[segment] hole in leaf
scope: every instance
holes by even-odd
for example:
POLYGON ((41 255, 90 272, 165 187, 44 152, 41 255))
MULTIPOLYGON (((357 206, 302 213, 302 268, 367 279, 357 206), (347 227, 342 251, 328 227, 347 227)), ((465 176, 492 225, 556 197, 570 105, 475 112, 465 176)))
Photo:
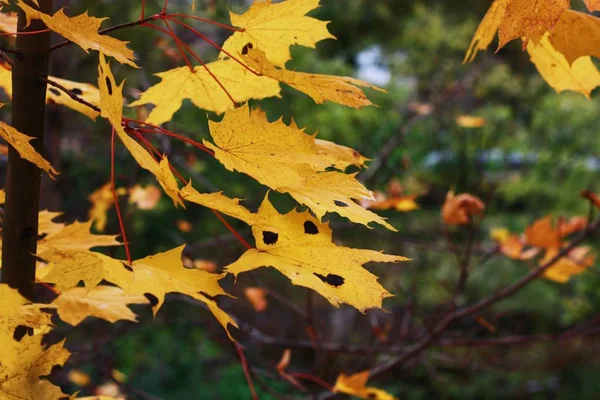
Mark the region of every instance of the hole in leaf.
POLYGON ((144 293, 144 295, 148 300, 153 308, 155 306, 158 304, 158 298, 152 294, 150 293, 144 293))
POLYGON ((273 232, 267 231, 263 231, 263 242, 268 245, 271 245, 277 243, 278 239, 278 234, 273 232))
POLYGON ((55 88, 51 87, 50 86, 49 91, 56 96, 60 96, 61 95, 60 91, 55 88))
POLYGON ((318 227, 311 221, 305 221, 304 224, 304 230, 306 234, 311 234, 311 235, 320 233, 319 232, 318 227))
POLYGON ((72 88, 71 91, 73 94, 78 95, 82 95, 83 93, 81 89, 77 88, 72 88))
POLYGON ((247 43, 242 49, 242 53, 243 55, 247 55, 248 54, 248 50, 253 48, 253 47, 252 43, 247 43))
POLYGON ((105 83, 106 81, 107 88, 109 95, 112 95, 112 84, 108 76, 105 77, 105 83))
POLYGON ((340 207, 348 207, 348 204, 347 204, 343 202, 338 200, 334 200, 335 205, 336 205, 340 207))
POLYGON ((338 275, 332 274, 328 274, 326 277, 322 275, 317 273, 312 273, 324 282, 335 287, 341 286, 345 282, 344 278, 338 275))
POLYGON ((125 268, 126 269, 131 272, 133 272, 133 268, 131 266, 124 264, 123 264, 125 268))

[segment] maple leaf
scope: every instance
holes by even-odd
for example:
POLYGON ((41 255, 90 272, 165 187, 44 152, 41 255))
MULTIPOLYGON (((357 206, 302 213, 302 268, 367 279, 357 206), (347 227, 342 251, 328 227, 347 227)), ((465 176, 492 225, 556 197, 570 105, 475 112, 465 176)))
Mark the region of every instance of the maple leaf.
POLYGON ((22 158, 27 160, 36 165, 43 170, 44 170, 53 180, 58 173, 50 163, 39 154, 29 142, 35 138, 24 134, 7 124, 1 121, 0 122, 0 136, 16 150, 22 158))
POLYGON ((15 328, 19 326, 24 326, 36 328, 51 325, 50 315, 40 311, 40 309, 30 305, 28 300, 23 297, 16 289, 10 287, 6 284, 0 284, 0 308, 3 312, 0 315, 0 338, 4 335, 12 337, 15 328))
POLYGON ((220 114, 235 105, 227 93, 238 103, 242 103, 250 99, 262 99, 275 96, 280 98, 280 87, 277 81, 267 77, 257 76, 234 60, 229 59, 208 63, 204 66, 196 66, 192 72, 187 66, 173 69, 156 74, 162 80, 142 93, 139 99, 130 104, 130 106, 138 106, 150 103, 156 105, 146 120, 147 123, 158 125, 171 120, 175 112, 180 109, 183 100, 188 99, 197 107, 220 114))
POLYGON ((483 51, 487 49, 496 35, 496 34, 504 16, 509 0, 495 0, 486 13, 479 25, 473 37, 469 47, 464 57, 463 64, 469 62, 473 61, 479 51, 483 51))
POLYGON ((147 185, 144 189, 137 183, 129 192, 129 204, 134 204, 141 210, 149 210, 155 208, 159 201, 161 197, 161 191, 157 187, 152 185, 147 185))
POLYGON ((228 329, 229 324, 237 327, 236 323, 225 311, 221 310, 212 298, 216 296, 227 295, 217 282, 224 276, 220 274, 212 274, 203 270, 184 268, 181 257, 185 244, 170 250, 133 261, 130 276, 113 282, 122 288, 125 293, 141 295, 151 292, 157 299, 157 303, 152 305, 155 316, 164 302, 167 293, 181 293, 200 301, 205 304, 227 332, 228 336, 233 340, 228 329))
POLYGON ((320 155, 313 137, 294 127, 285 125, 282 120, 271 123, 250 116, 248 105, 228 111, 221 122, 209 121, 210 132, 215 144, 205 141, 203 143, 215 152, 215 158, 231 171, 237 171, 247 174, 266 186, 283 193, 288 193, 300 203, 310 207, 320 220, 326 212, 335 212, 353 221, 367 226, 371 222, 376 222, 391 230, 396 230, 379 216, 359 206, 351 199, 373 199, 372 193, 356 180, 355 174, 349 175, 334 171, 325 171, 332 161, 329 156, 320 155))
POLYGON ((319 20, 306 16, 305 14, 318 7, 321 0, 287 0, 274 5, 270 0, 254 2, 247 11, 241 15, 230 12, 230 17, 232 25, 242 29, 228 38, 222 47, 224 51, 220 53, 219 58, 227 57, 226 52, 235 54, 240 53, 243 47, 250 42, 257 44, 265 53, 267 57, 276 66, 283 67, 287 61, 291 59, 289 47, 295 44, 313 48, 318 41, 335 37, 328 32, 327 27, 328 22, 319 20))
MULTIPOLYGON (((75 100, 62 91, 48 84, 46 90, 46 103, 54 103, 63 105, 88 117, 93 120, 98 116, 98 112, 85 105, 80 102, 75 100)), ((99 89, 90 84, 63 79, 52 76, 48 76, 48 80, 59 84, 89 103, 98 106, 99 104, 99 89)), ((8 96, 12 99, 12 71, 9 66, 0 63, 0 87, 5 90, 8 96)))
MULTIPOLYGON (((101 232, 105 230, 107 219, 107 213, 114 203, 114 197, 111 189, 112 185, 108 182, 93 192, 88 196, 88 200, 93 204, 89 212, 89 217, 91 221, 93 221, 95 229, 101 232)), ((123 190, 117 190, 117 195, 123 194, 123 190)))
POLYGON ((129 65, 137 68, 133 51, 127 47, 127 43, 109 36, 99 34, 98 31, 102 22, 108 18, 98 18, 89 16, 87 12, 73 17, 68 17, 62 8, 51 16, 29 6, 21 0, 17 0, 17 5, 24 11, 27 18, 27 25, 34 19, 41 19, 48 28, 80 46, 86 52, 91 49, 101 52, 114 58, 121 63, 129 65))
POLYGON ((240 199, 232 199, 225 196, 220 192, 210 193, 201 193, 192 187, 192 183, 191 182, 181 190, 181 196, 184 200, 207 207, 243 221, 250 225, 257 224, 260 220, 256 214, 252 213, 247 209, 239 204, 240 199))
POLYGON ((321 139, 315 139, 315 143, 317 146, 317 150, 319 154, 330 157, 331 159, 330 164, 337 169, 343 170, 352 165, 361 168, 365 166, 365 164, 369 159, 363 156, 356 150, 352 148, 334 143, 330 141, 321 139))
POLYGON ((167 194, 173 201, 176 206, 180 205, 185 208, 183 202, 179 197, 179 190, 177 182, 171 170, 166 156, 158 162, 139 144, 126 133, 122 125, 122 118, 123 98, 122 91, 124 82, 117 86, 109 65, 105 59, 104 54, 100 52, 100 61, 98 66, 99 74, 99 87, 101 95, 101 116, 108 119, 119 137, 130 153, 141 167, 147 170, 153 174, 167 194))
POLYGON ((347 376, 343 373, 340 373, 336 381, 333 391, 334 392, 349 394, 362 399, 377 400, 395 400, 396 398, 388 393, 380 389, 366 386, 370 373, 369 369, 355 374, 347 376))
POLYGON ((48 381, 39 377, 49 375, 55 365, 64 365, 70 354, 63 346, 65 340, 46 349, 42 344, 43 335, 26 336, 18 342, 9 336, 0 335, 0 344, 2 348, 2 363, 0 363, 0 392, 3 400, 21 400, 25 399, 46 400, 55 400, 66 396, 58 386, 53 385, 48 381))
POLYGON ((527 0, 509 0, 501 23, 498 29, 498 34, 499 38, 498 49, 502 48, 505 44, 514 39, 523 37, 524 48, 528 44, 529 38, 537 39, 547 31, 551 31, 565 10, 569 8, 570 0, 549 0, 542 2, 527 0))
POLYGON ((583 230, 587 225, 587 220, 582 217, 574 217, 566 221, 560 217, 555 225, 550 215, 537 220, 530 226, 525 229, 525 238, 528 244, 545 249, 554 248, 560 248, 563 238, 575 232, 583 230))
POLYGON ((256 249, 247 250, 237 261, 225 267, 225 271, 235 275, 261 267, 271 266, 287 276, 293 284, 311 288, 323 296, 333 305, 337 307, 341 303, 348 303, 362 312, 369 308, 381 308, 383 299, 392 295, 377 282, 377 277, 361 266, 368 262, 396 262, 409 260, 404 257, 384 254, 376 251, 341 247, 332 243, 332 232, 327 223, 321 223, 308 212, 298 212, 294 210, 282 216, 273 206, 266 195, 257 213, 271 224, 268 230, 256 225, 251 228, 256 242, 256 249))
POLYGON ((600 51, 595 44, 600 42, 600 18, 587 14, 571 10, 566 10, 561 16, 554 29, 548 37, 554 49, 563 55, 569 64, 571 64, 580 57, 589 55, 597 57, 600 57, 600 51))
POLYGON ((119 246, 122 244, 116 240, 116 235, 98 235, 91 233, 92 221, 82 222, 75 221, 74 223, 65 226, 61 229, 51 233, 38 242, 38 250, 43 251, 50 248, 66 251, 70 251, 87 250, 93 247, 100 246, 119 246))
MULTIPOLYGON (((595 257, 592 255, 588 255, 590 248, 585 246, 581 246, 573 249, 566 255, 557 260, 552 266, 545 270, 543 276, 548 279, 552 280, 559 283, 565 283, 569 281, 572 276, 577 275, 581 273, 594 264, 595 257)), ((544 265, 556 256, 560 250, 559 248, 549 248, 542 259, 540 260, 539 265, 544 265)))
POLYGON ((577 59, 570 65, 566 58, 553 47, 549 39, 549 33, 546 33, 537 44, 532 41, 527 45, 527 50, 530 56, 531 60, 535 65, 539 72, 546 81, 555 91, 560 93, 565 90, 570 90, 578 92, 589 98, 592 90, 600 85, 600 73, 593 63, 589 56, 581 57, 577 59))
POLYGON ((445 202, 442 208, 442 217, 445 223, 449 225, 462 225, 469 224, 473 216, 481 216, 485 207, 484 203, 477 197, 466 193, 455 196, 453 192, 448 192, 445 202))
POLYGON ((360 87, 367 87, 381 92, 385 92, 385 90, 369 83, 355 78, 306 73, 277 68, 265 55, 263 51, 249 42, 244 48, 240 56, 248 65, 251 68, 260 74, 271 78, 288 85, 312 98, 318 104, 322 104, 326 101, 331 101, 340 104, 355 108, 373 105, 367 97, 360 87))
POLYGON ((360 204, 362 204, 366 209, 382 210, 395 209, 393 210, 404 212, 412 211, 419 208, 419 206, 415 201, 417 195, 400 196, 387 198, 384 195, 381 199, 376 195, 377 200, 373 201, 368 200, 360 204))
POLYGON ((125 295, 121 289, 117 287, 104 285, 100 285, 90 289, 77 287, 63 292, 47 307, 55 307, 61 320, 72 325, 77 325, 89 316, 104 319, 112 323, 123 319, 125 320, 136 321, 136 315, 126 306, 129 304, 145 304, 149 303, 148 299, 142 295, 125 295))
POLYGON ((599 11, 600 9, 600 0, 584 0, 584 2, 590 12, 599 11))
POLYGON ((122 262, 100 253, 80 250, 65 251, 54 249, 48 249, 38 254, 40 258, 50 263, 48 267, 48 271, 42 276, 37 277, 42 281, 55 284, 58 289, 63 291, 77 286, 80 281, 83 281, 87 289, 95 287, 103 280, 116 284, 122 281, 127 280, 129 276, 129 272, 125 267, 122 262))

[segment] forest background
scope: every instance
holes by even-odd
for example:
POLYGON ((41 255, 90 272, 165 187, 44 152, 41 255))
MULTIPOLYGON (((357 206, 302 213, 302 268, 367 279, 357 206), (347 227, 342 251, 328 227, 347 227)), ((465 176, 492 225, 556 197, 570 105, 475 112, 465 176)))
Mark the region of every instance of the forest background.
MULTIPOLYGON (((395 344, 420 333, 405 327, 408 309, 416 326, 427 326, 444 314, 440 307, 453 289, 459 272, 455 254, 470 240, 474 245, 471 276, 460 302, 465 305, 524 275, 528 265, 498 255, 492 233, 497 227, 519 232, 542 216, 586 215, 590 206, 578 194, 583 189, 599 191, 600 141, 597 131, 600 100, 569 92, 557 94, 541 78, 518 42, 511 43, 498 53, 484 52, 470 65, 461 64, 474 32, 489 5, 487 1, 406 1, 326 0, 310 15, 331 22, 328 27, 337 40, 322 40, 315 51, 293 46, 291 69, 358 77, 385 88, 387 93, 369 92, 370 99, 379 106, 356 110, 329 103, 316 107, 306 95, 283 88, 283 101, 266 99, 259 103, 272 120, 281 115, 323 138, 353 147, 376 162, 361 172, 370 189, 394 194, 417 195, 418 210, 381 212, 400 233, 349 224, 339 218, 334 221, 335 241, 351 247, 378 249, 412 258, 412 262, 373 267, 383 285, 395 295, 383 304, 390 314, 371 310, 364 315, 350 307, 332 308, 322 297, 292 285, 270 268, 255 273, 269 291, 266 310, 257 312, 240 288, 257 285, 244 276, 224 283, 239 300, 222 302, 224 309, 243 320, 240 338, 258 380, 278 393, 292 393, 288 383, 280 379, 275 368, 287 345, 254 339, 250 326, 273 337, 301 344, 312 338, 305 328, 307 315, 323 342, 370 345, 395 344), (485 217, 472 237, 443 223, 440 212, 448 191, 475 193, 486 203, 485 217), (466 127, 460 115, 481 117, 475 127, 466 127), (300 309, 292 313, 289 302, 300 309)), ((139 323, 90 320, 76 327, 64 327, 75 352, 59 382, 92 393, 120 374, 126 383, 119 389, 139 398, 185 399, 189 398, 226 399, 248 398, 248 387, 241 364, 222 330, 211 315, 184 301, 167 302, 154 320, 148 309, 140 314, 139 323)), ((390 370, 377 379, 377 386, 403 399, 552 398, 592 398, 600 389, 597 341, 583 339, 516 345, 434 347, 404 366, 390 370)), ((105 126, 59 106, 49 106, 44 154, 62 174, 56 182, 43 177, 41 208, 65 211, 65 220, 87 220, 91 204, 88 195, 109 181, 110 146, 105 126)), ((592 318, 600 311, 599 271, 593 267, 564 284, 540 279, 461 328, 471 336, 532 335, 563 331, 592 318)), ((152 207, 126 206, 124 217, 134 259, 187 243, 186 256, 222 266, 234 261, 245 249, 207 208, 176 209, 164 195, 152 207)), ((172 41, 136 26, 112 36, 130 41, 143 68, 136 70, 113 63, 114 74, 127 79, 127 88, 145 89, 158 80, 151 74, 184 64, 172 41)), ((233 174, 198 156, 182 143, 164 140, 171 163, 184 170, 203 191, 220 190, 227 182, 228 195, 248 199, 256 208, 266 189, 242 174, 233 174)), ((355 372, 372 367, 374 353, 348 354, 290 347, 294 368, 333 383, 339 371, 355 372)), ((77 47, 60 48, 52 59, 50 74, 82 82, 97 81, 96 57, 82 57, 77 47)), ((136 20, 140 13, 140 1, 61 1, 73 14, 89 10, 90 15, 110 17, 111 25, 136 20)), ((168 125, 170 130, 207 138, 207 113, 186 103, 168 125)), ((117 186, 156 185, 151 177, 144 175, 122 148, 117 153, 117 186)), ((228 8, 242 13, 249 5, 243 1, 195 0, 195 15, 228 22, 228 8)), ((217 51, 184 29, 173 29, 205 59, 215 59, 217 51)), ((227 32, 206 24, 197 29, 221 43, 227 32)), ((170 1, 170 12, 191 12, 191 1, 170 1)), ((111 208, 105 232, 119 233, 116 213, 111 208)), ((289 210, 295 204, 287 197, 274 195, 279 210, 289 210)), ((251 238, 250 228, 232 223, 244 237, 251 238)), ((147 0, 146 9, 160 9, 163 2, 147 0)), ((260 398, 275 398, 259 385, 260 398)), ((125 96, 132 100, 140 94, 126 91, 125 96)), ((120 248, 109 254, 125 258, 120 248)))

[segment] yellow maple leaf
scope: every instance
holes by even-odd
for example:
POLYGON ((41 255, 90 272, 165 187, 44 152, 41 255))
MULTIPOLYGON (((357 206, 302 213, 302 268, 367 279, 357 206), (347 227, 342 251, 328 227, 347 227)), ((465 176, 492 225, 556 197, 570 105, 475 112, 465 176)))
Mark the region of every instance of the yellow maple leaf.
POLYGON ((97 235, 91 233, 92 221, 82 222, 75 221, 74 223, 65 226, 60 230, 50 233, 38 242, 38 250, 41 252, 51 248, 66 251, 70 251, 87 250, 93 247, 102 246, 119 246, 122 244, 116 240, 116 235, 97 235))
POLYGON ((42 157, 29 142, 35 138, 24 134, 7 124, 1 121, 0 122, 0 136, 5 140, 19 153, 21 157, 36 165, 43 170, 44 170, 53 180, 58 173, 47 160, 42 157))
POLYGON ((239 204, 240 199, 232 199, 225 196, 220 192, 210 193, 201 193, 192 187, 192 183, 191 182, 181 190, 181 195, 184 200, 207 207, 243 221, 250 225, 257 224, 260 220, 256 214, 252 213, 246 208, 239 204))
POLYGON ((15 289, 10 287, 6 284, 0 284, 0 308, 2 312, 0 315, 0 338, 3 333, 11 337, 15 329, 20 325, 35 328, 40 328, 44 326, 51 325, 50 315, 40 311, 40 307, 32 307, 26 299, 15 289))
POLYGON ((376 222, 391 230, 396 230, 382 218, 356 204, 352 199, 372 199, 372 193, 356 180, 355 174, 348 175, 340 172, 324 170, 332 163, 331 157, 320 155, 313 137, 294 127, 285 125, 281 120, 272 123, 252 117, 249 113, 249 107, 245 106, 228 111, 221 122, 209 121, 210 132, 215 144, 205 141, 203 142, 215 152, 215 157, 229 170, 234 170, 247 174, 266 186, 283 193, 288 193, 300 203, 308 206, 320 219, 328 212, 335 212, 355 222, 367 225, 371 222, 376 222))
POLYGON ((334 387, 333 392, 344 393, 363 399, 374 400, 396 400, 396 397, 380 389, 366 386, 370 373, 369 369, 361 372, 348 376, 343 373, 339 374, 334 387))
MULTIPOLYGON (((232 25, 242 29, 227 39, 223 46, 224 50, 231 54, 238 54, 247 43, 251 42, 257 44, 265 53, 267 57, 276 66, 283 67, 287 61, 291 59, 289 47, 295 44, 313 48, 318 41, 335 37, 328 32, 327 27, 328 22, 315 19, 304 15, 319 6, 320 0, 288 0, 274 4, 270 0, 254 2, 244 14, 229 13, 232 25)), ((225 52, 221 52, 220 58, 228 57, 225 52)))
POLYGON ((93 222, 95 228, 102 233, 105 229, 107 221, 107 213, 114 203, 114 197, 111 190, 112 184, 108 182, 93 192, 88 196, 88 200, 93 204, 89 211, 89 217, 93 222))
POLYGON ((71 354, 64 348, 64 341, 46 348, 42 343, 43 335, 26 336, 20 341, 16 341, 12 337, 0 334, 0 345, 2 349, 2 363, 0 363, 0 391, 2 399, 11 400, 33 399, 38 400, 55 400, 66 396, 59 388, 45 379, 40 379, 41 376, 49 375, 55 365, 63 365, 71 354))
POLYGON ((158 301, 152 306, 155 316, 164 302, 167 293, 181 293, 198 300, 205 304, 231 337, 228 328, 229 323, 237 328, 236 323, 225 311, 221 310, 212 298, 216 296, 227 295, 220 286, 218 282, 223 276, 222 274, 213 274, 203 270, 192 268, 185 268, 182 261, 182 252, 185 244, 168 251, 149 256, 145 258, 133 261, 131 276, 113 283, 117 284, 128 294, 139 294, 152 293, 158 301))
POLYGON ((115 283, 128 280, 130 274, 121 261, 112 258, 103 254, 91 251, 75 250, 65 250, 49 249, 39 253, 40 258, 50 263, 47 268, 49 270, 42 276, 37 277, 42 281, 55 284, 58 289, 63 291, 77 286, 80 281, 84 282, 86 289, 92 288, 96 286, 103 280, 115 283))
POLYGON ((128 42, 125 42, 106 35, 102 35, 98 33, 101 23, 108 18, 98 18, 89 16, 87 12, 73 17, 68 17, 64 12, 64 8, 51 15, 46 14, 29 6, 21 0, 17 0, 17 5, 24 11, 27 18, 28 25, 32 19, 41 19, 48 28, 80 46, 86 53, 90 49, 99 51, 114 58, 120 62, 137 68, 133 51, 127 47, 128 42))
POLYGON ((247 250, 237 261, 225 267, 225 271, 235 275, 261 267, 272 266, 289 278, 292 284, 311 288, 323 296, 333 305, 337 307, 341 303, 346 303, 363 312, 368 308, 382 308, 382 300, 392 295, 377 282, 377 277, 361 266, 368 262, 396 262, 409 260, 404 257, 384 254, 376 251, 341 247, 332 243, 332 232, 327 223, 321 223, 308 212, 298 212, 294 210, 282 216, 273 206, 266 196, 257 213, 270 224, 268 230, 256 225, 251 228, 256 242, 256 249, 247 250))
POLYGON ((251 68, 262 75, 286 84, 304 93, 310 97, 318 104, 329 101, 355 108, 372 105, 372 104, 360 87, 367 87, 382 92, 386 91, 365 81, 350 77, 345 77, 299 72, 278 68, 266 57, 264 52, 251 43, 244 47, 240 56, 248 65, 251 68))
MULTIPOLYGON (((565 283, 569 281, 572 276, 577 275, 581 273, 594 264, 595 257, 593 255, 589 255, 590 248, 586 246, 581 246, 573 249, 566 255, 562 257, 546 270, 544 272, 543 276, 548 279, 552 280, 559 283, 565 283)), ((544 257, 540 260, 539 264, 542 265, 548 262, 558 254, 560 248, 551 248, 547 249, 544 257)))
POLYGON ((526 46, 531 59, 535 65, 539 72, 546 81, 555 91, 560 93, 565 90, 569 90, 578 92, 589 98, 592 90, 600 85, 600 73, 593 63, 589 56, 581 57, 577 58, 570 66, 564 55, 556 51, 548 39, 550 33, 546 33, 542 38, 538 45, 532 41, 526 46))
POLYGON ((100 52, 99 73, 99 87, 101 95, 101 116, 108 119, 119 137, 130 153, 141 167, 152 173, 156 178, 167 194, 173 201, 176 206, 181 206, 185 207, 179 196, 179 190, 177 182, 171 170, 166 156, 162 158, 160 162, 157 162, 150 153, 128 135, 122 126, 122 116, 123 98, 122 91, 124 83, 117 85, 109 66, 105 59, 104 54, 100 52))
POLYGON ((52 221, 63 214, 62 212, 52 212, 45 210, 41 210, 38 215, 38 231, 39 235, 54 233, 64 228, 65 224, 52 221))
POLYGON ((514 39, 524 37, 524 47, 528 44, 529 39, 536 39, 543 35, 546 31, 551 31, 565 10, 569 8, 570 0, 548 0, 543 2, 527 0, 509 0, 501 23, 498 29, 498 34, 499 38, 498 49, 502 48, 505 44, 514 39))
POLYGON ((149 303, 148 299, 142 295, 125 295, 121 289, 117 287, 104 285, 100 285, 93 288, 85 288, 77 287, 63 292, 49 305, 44 306, 56 308, 59 316, 62 321, 75 326, 89 316, 104 319, 112 323, 121 320, 125 320, 136 321, 136 315, 126 306, 129 304, 145 304, 149 303))
POLYGON ((330 141, 321 139, 315 139, 318 153, 322 155, 331 157, 331 165, 338 169, 343 170, 352 165, 361 168, 365 166, 365 164, 369 159, 363 156, 356 150, 352 148, 334 143, 330 141))
POLYGON ((554 29, 548 37, 554 49, 565 57, 570 65, 581 56, 591 56, 600 57, 600 51, 595 44, 600 42, 600 18, 587 14, 571 10, 566 10, 561 16, 554 29))
POLYGON ((188 99, 197 107, 220 114, 235 105, 227 94, 228 92, 236 103, 242 103, 250 99, 262 99, 275 96, 279 98, 280 88, 278 82, 267 77, 257 76, 232 59, 208 63, 204 66, 195 66, 193 73, 187 66, 173 69, 155 75, 162 80, 142 93, 141 97, 129 105, 136 106, 151 103, 155 105, 154 109, 150 112, 146 122, 157 125, 171 120, 175 112, 181 107, 183 100, 188 99), (220 86, 215 77, 223 86, 220 86))
POLYGON ((584 0, 584 2, 590 12, 599 11, 600 9, 600 0, 584 0))
POLYGON ((495 0, 486 13, 479 25, 474 35, 464 58, 463 63, 465 63, 473 61, 479 51, 483 51, 487 49, 493 40, 504 17, 509 0, 495 0))
MULTIPOLYGON (((46 102, 59 104, 81 113, 91 119, 95 119, 99 113, 84 104, 75 100, 61 90, 50 85, 46 86, 46 102)), ((52 76, 48 76, 48 80, 52 81, 61 85, 69 90, 80 98, 94 105, 99 106, 99 90, 93 85, 86 83, 72 81, 52 76)), ((0 87, 5 90, 8 96, 12 98, 12 72, 9 66, 0 63, 0 87)))

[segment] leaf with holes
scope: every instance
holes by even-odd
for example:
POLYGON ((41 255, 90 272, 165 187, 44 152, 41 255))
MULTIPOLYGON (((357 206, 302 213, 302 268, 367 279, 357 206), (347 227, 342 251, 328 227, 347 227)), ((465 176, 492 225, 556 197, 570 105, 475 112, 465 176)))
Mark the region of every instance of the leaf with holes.
POLYGON ((383 299, 392 295, 377 282, 377 277, 361 266, 368 262, 396 262, 409 260, 404 257, 384 254, 376 251, 341 247, 332 243, 332 232, 327 223, 321 223, 308 212, 295 211, 282 215, 274 208, 266 196, 257 213, 270 223, 269 231, 255 225, 252 229, 256 244, 256 249, 247 250, 237 261, 225 267, 226 271, 235 275, 262 267, 272 266, 288 277, 293 284, 310 288, 318 292, 336 307, 343 302, 351 305, 362 312, 370 308, 381 308, 383 299))
POLYGON ((124 82, 117 86, 109 66, 105 59, 104 55, 100 52, 99 75, 99 87, 101 95, 101 116, 108 119, 119 137, 128 150, 140 166, 153 174, 159 182, 167 194, 173 201, 175 205, 185 207, 179 196, 179 187, 171 169, 167 157, 163 157, 159 162, 139 144, 128 135, 122 125, 122 116, 123 98, 122 91, 124 82))
POLYGON ((324 171, 332 164, 332 158, 319 153, 314 137, 295 127, 286 125, 280 120, 273 123, 251 116, 247 105, 228 111, 221 122, 209 122, 210 133, 215 143, 203 142, 215 152, 215 157, 229 170, 242 172, 252 177, 261 183, 277 191, 290 194, 296 201, 310 207, 320 220, 327 212, 335 212, 355 222, 367 225, 373 221, 391 230, 396 230, 378 215, 359 206, 353 199, 373 199, 372 193, 368 190, 355 178, 355 173, 350 175, 335 171, 324 171))
POLYGON ((240 53, 243 47, 250 42, 257 44, 263 50, 267 56, 276 66, 283 67, 287 61, 291 59, 290 45, 300 45, 313 48, 318 41, 329 38, 336 39, 328 31, 326 26, 329 22, 321 21, 305 15, 319 6, 320 0, 288 0, 273 4, 270 0, 254 2, 244 14, 236 14, 230 11, 230 16, 232 25, 241 29, 228 38, 219 57, 224 58, 228 57, 227 53, 234 55, 240 53))

